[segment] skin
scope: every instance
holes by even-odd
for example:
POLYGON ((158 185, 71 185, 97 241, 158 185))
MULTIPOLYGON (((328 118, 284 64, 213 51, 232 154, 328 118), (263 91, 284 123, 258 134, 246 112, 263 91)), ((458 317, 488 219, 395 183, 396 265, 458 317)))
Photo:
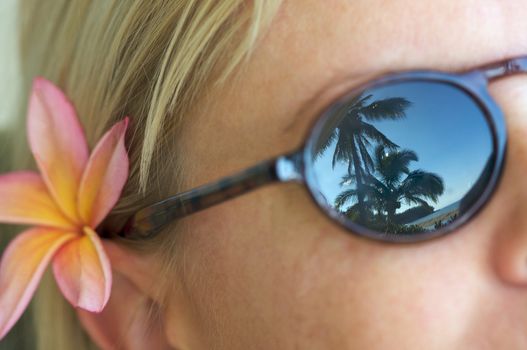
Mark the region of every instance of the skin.
MULTIPOLYGON (((184 349, 527 349, 527 186, 524 181, 527 164, 527 74, 493 82, 489 90, 505 113, 509 132, 509 150, 503 178, 494 196, 476 218, 453 234, 434 240, 410 245, 381 243, 349 234, 326 218, 316 207, 303 187, 295 183, 271 185, 184 219, 182 268, 173 277, 179 288, 171 296, 164 317, 164 334, 171 347, 184 349)), ((527 53, 527 3, 523 0, 444 0, 440 1, 382 0, 288 0, 241 76, 226 88, 212 92, 185 128, 180 150, 189 156, 184 167, 192 176, 187 179, 186 188, 208 183, 299 146, 314 119, 326 105, 352 87, 386 72, 421 68, 457 71, 527 53)))

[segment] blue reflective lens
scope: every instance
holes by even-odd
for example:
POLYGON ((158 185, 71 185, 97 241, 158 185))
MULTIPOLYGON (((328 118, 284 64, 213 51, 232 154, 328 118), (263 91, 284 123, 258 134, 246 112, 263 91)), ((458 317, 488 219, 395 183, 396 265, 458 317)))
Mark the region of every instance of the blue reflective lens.
POLYGON ((492 130, 489 124, 487 112, 476 99, 460 87, 445 82, 431 81, 399 81, 370 88, 332 106, 331 113, 311 144, 311 190, 319 202, 329 210, 331 215, 359 230, 363 228, 375 232, 394 235, 413 235, 436 231, 454 223, 470 209, 487 187, 494 167, 496 157, 492 130))

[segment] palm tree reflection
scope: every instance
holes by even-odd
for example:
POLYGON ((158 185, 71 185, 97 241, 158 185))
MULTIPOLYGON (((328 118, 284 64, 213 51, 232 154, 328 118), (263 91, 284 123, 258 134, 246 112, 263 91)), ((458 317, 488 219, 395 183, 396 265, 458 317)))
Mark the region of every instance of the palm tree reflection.
MULTIPOLYGON (((329 205, 361 225, 380 232, 401 233, 422 232, 445 226, 458 217, 464 215, 485 189, 490 179, 495 157, 491 155, 483 166, 482 171, 478 178, 457 179, 449 184, 449 198, 441 198, 442 208, 436 210, 433 205, 437 205, 446 188, 445 181, 441 175, 414 166, 420 160, 417 151, 421 151, 427 158, 427 163, 435 160, 430 157, 431 149, 436 149, 447 157, 456 157, 455 148, 450 145, 442 150, 436 142, 443 142, 431 128, 424 127, 427 118, 437 117, 437 113, 423 116, 421 111, 436 107, 432 105, 423 104, 412 110, 417 115, 410 115, 411 119, 423 118, 415 125, 407 119, 408 109, 414 104, 406 96, 375 99, 372 94, 361 94, 350 99, 344 104, 336 105, 331 113, 335 116, 328 119, 327 123, 317 143, 313 158, 315 162, 321 157, 324 171, 328 171, 326 163, 331 160, 331 171, 343 177, 340 184, 325 182, 320 189, 321 195, 327 200, 329 205), (413 128, 413 136, 425 141, 411 142, 417 150, 402 148, 389 137, 398 137, 397 141, 404 142, 404 131, 406 127, 413 128), (466 181, 472 182, 476 180, 470 188, 465 188, 466 181), (426 143, 430 137, 430 149, 426 143)), ((459 163, 459 158, 451 162, 451 167, 445 169, 445 178, 454 171, 452 166, 459 163)), ((445 161, 449 158, 438 158, 438 162, 445 161)))
POLYGON ((372 142, 390 149, 399 148, 396 144, 389 139, 374 126, 366 121, 393 120, 398 120, 406 117, 405 111, 411 104, 407 99, 397 97, 371 101, 372 95, 358 95, 349 102, 341 107, 341 111, 337 111, 338 114, 344 114, 343 118, 337 120, 337 124, 326 129, 317 147, 315 158, 323 154, 332 144, 336 142, 332 163, 333 169, 338 161, 346 162, 348 167, 348 174, 353 177, 356 184, 356 192, 358 213, 362 220, 366 220, 367 216, 363 190, 364 180, 374 172, 374 162, 368 149, 372 147, 372 142))
MULTIPOLYGON (((356 203, 350 206, 345 206, 359 196, 356 188, 351 188, 340 193, 335 200, 335 207, 357 222, 370 228, 382 231, 397 233, 423 231, 424 229, 418 225, 405 225, 403 221, 410 222, 434 211, 428 202, 429 200, 437 204, 438 197, 444 193, 444 184, 442 178, 438 175, 421 170, 410 171, 409 166, 411 162, 419 160, 415 152, 408 150, 397 150, 389 152, 383 145, 377 145, 374 155, 375 175, 367 174, 364 178, 364 199, 362 204, 356 203), (407 205, 417 205, 417 207, 411 208, 403 213, 396 215, 396 211, 401 208, 403 203, 407 205), (360 210, 370 213, 365 219, 360 217, 360 210)), ((343 184, 355 184, 355 175, 348 175, 343 180, 343 184)))
POLYGON ((411 171, 409 163, 418 161, 418 154, 413 150, 403 149, 377 128, 375 122, 386 120, 398 121, 406 118, 407 109, 413 104, 405 97, 396 97, 374 100, 372 95, 357 95, 338 109, 335 113, 343 117, 334 119, 333 124, 328 125, 323 131, 314 156, 315 160, 333 146, 332 164, 333 170, 338 162, 347 165, 347 173, 343 178, 339 188, 344 188, 336 197, 332 205, 338 210, 358 223, 375 230, 396 233, 405 233, 426 231, 423 226, 411 223, 434 213, 434 208, 429 202, 437 203, 439 197, 443 194, 445 187, 443 179, 438 175, 420 169, 411 171), (404 204, 407 208, 403 213, 396 213, 404 204))

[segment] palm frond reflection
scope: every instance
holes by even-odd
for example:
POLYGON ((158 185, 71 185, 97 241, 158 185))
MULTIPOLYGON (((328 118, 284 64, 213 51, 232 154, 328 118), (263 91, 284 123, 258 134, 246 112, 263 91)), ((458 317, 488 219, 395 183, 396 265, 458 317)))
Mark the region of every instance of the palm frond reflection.
POLYGON ((383 145, 378 145, 374 151, 375 174, 367 174, 364 178, 364 182, 360 185, 353 181, 354 176, 347 177, 343 182, 355 187, 343 191, 337 197, 334 204, 336 208, 358 223, 382 232, 400 233, 421 232, 425 230, 422 226, 410 223, 433 212, 434 208, 430 205, 429 201, 436 203, 439 197, 444 191, 444 184, 442 179, 439 175, 421 170, 410 171, 409 166, 410 162, 419 160, 416 153, 409 150, 398 150, 388 153, 383 145), (407 205, 417 205, 399 214, 395 214, 397 210, 401 208, 403 203, 407 205), (350 202, 354 202, 362 191, 363 198, 362 209, 359 202, 346 206, 350 202), (368 214, 364 219, 360 214, 361 209, 368 214))
POLYGON ((365 220, 367 215, 366 206, 362 189, 365 179, 375 171, 375 166, 373 158, 369 150, 373 144, 381 145, 390 149, 395 149, 399 147, 368 121, 376 121, 386 119, 397 120, 405 117, 405 111, 411 104, 408 100, 401 98, 391 98, 371 101, 372 95, 358 95, 345 105, 337 113, 344 116, 338 120, 337 125, 330 127, 321 139, 315 154, 315 158, 321 155, 329 148, 331 144, 336 143, 332 161, 333 169, 338 162, 346 162, 348 167, 348 174, 355 177, 357 188, 358 209, 360 217, 365 220))

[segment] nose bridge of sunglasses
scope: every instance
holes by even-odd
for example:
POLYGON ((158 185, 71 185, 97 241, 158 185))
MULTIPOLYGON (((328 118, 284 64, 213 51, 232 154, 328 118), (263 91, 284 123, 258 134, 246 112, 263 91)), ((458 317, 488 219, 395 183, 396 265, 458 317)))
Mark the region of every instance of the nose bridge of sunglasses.
POLYGON ((520 57, 516 58, 500 62, 500 63, 490 65, 481 69, 486 77, 489 81, 496 80, 508 76, 521 73, 527 73, 527 57, 520 57))

